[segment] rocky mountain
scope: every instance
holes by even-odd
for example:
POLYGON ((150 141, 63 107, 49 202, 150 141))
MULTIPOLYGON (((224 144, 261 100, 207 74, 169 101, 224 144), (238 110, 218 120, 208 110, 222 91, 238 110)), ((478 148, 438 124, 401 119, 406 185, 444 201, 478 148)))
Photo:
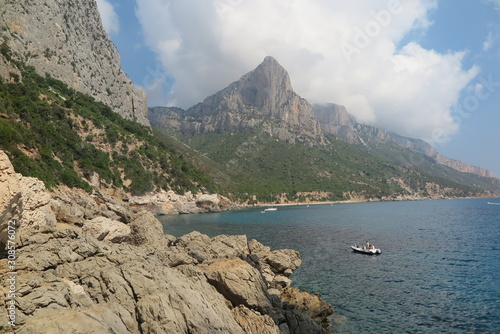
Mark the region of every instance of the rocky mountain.
POLYGON ((186 110, 166 108, 154 108, 150 110, 150 117, 156 125, 179 127, 182 133, 192 135, 198 133, 220 133, 248 129, 258 129, 276 138, 289 143, 302 142, 311 145, 324 143, 324 137, 320 127, 314 116, 311 105, 293 91, 289 75, 285 69, 273 58, 268 56, 258 67, 224 89, 208 97, 202 102, 186 110))
MULTIPOLYGON (((314 113, 321 126, 322 130, 327 134, 333 135, 342 140, 355 145, 366 148, 373 151, 387 150, 391 149, 394 153, 385 155, 394 160, 398 160, 402 151, 411 151, 422 154, 439 164, 449 167, 461 172, 474 174, 486 177, 493 177, 492 172, 481 167, 469 165, 468 163, 446 157, 438 152, 430 145, 422 140, 401 136, 397 134, 387 132, 372 126, 359 123, 349 114, 344 106, 333 104, 313 105, 314 113)), ((406 161, 408 163, 418 163, 417 158, 414 162, 406 161)))
POLYGON ((0 24, 0 76, 14 81, 19 80, 21 75, 18 63, 34 66, 39 74, 43 76, 47 74, 66 83, 72 88, 89 95, 109 106, 113 110, 125 118, 149 126, 147 115, 147 102, 144 90, 135 88, 131 81, 120 68, 120 57, 113 43, 103 28, 95 0, 68 0, 20 1, 0 0, 1 19, 0 24))
POLYGON ((274 193, 281 193, 280 202, 303 201, 308 198, 317 200, 414 198, 432 198, 488 195, 500 191, 500 180, 491 177, 491 172, 479 167, 445 157, 424 141, 405 137, 368 125, 359 123, 349 114, 344 106, 331 104, 313 106, 293 91, 288 73, 273 57, 266 57, 259 66, 222 90, 208 97, 202 102, 188 109, 160 107, 150 108, 148 116, 153 126, 164 129, 194 151, 190 151, 179 144, 179 149, 199 163, 210 159, 217 165, 207 162, 205 170, 219 170, 211 173, 214 178, 223 182, 222 188, 251 203, 262 201, 268 195, 271 188, 274 193), (201 153, 204 159, 193 158, 201 153), (226 176, 223 180, 220 176, 221 170, 226 176))
POLYGON ((154 126, 178 129, 184 135, 192 135, 200 133, 221 133, 249 129, 256 129, 288 143, 303 142, 312 145, 326 145, 325 135, 329 135, 346 142, 364 148, 398 162, 412 164, 416 161, 398 161, 401 151, 411 151, 431 159, 436 163, 462 172, 487 177, 492 177, 491 171, 449 158, 437 152, 432 146, 421 140, 410 138, 387 132, 373 126, 359 123, 349 114, 344 106, 331 103, 323 105, 311 105, 293 91, 288 73, 274 58, 268 56, 258 67, 224 89, 208 97, 202 102, 186 110, 172 107, 150 107, 148 117, 154 126))

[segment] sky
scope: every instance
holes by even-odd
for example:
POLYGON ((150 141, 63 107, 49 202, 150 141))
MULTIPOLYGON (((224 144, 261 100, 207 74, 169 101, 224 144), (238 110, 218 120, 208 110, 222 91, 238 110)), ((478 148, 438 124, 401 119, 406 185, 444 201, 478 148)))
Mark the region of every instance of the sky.
POLYGON ((492 170, 496 178, 500 176, 500 0, 308 0, 97 0, 104 26, 121 54, 122 67, 135 83, 147 90, 149 106, 163 105, 188 108, 227 86, 260 64, 266 56, 271 55, 289 72, 294 90, 312 103, 334 103, 343 105, 358 121, 406 136, 425 140, 444 155, 492 170))

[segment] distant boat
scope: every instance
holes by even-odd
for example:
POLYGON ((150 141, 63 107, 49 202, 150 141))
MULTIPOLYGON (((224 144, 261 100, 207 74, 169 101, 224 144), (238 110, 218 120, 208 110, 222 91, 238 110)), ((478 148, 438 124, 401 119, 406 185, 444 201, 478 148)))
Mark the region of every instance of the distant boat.
MULTIPOLYGON (((260 212, 263 213, 271 211, 277 211, 277 208, 275 207, 271 207, 267 208, 260 212)), ((273 196, 271 192, 271 204, 273 200, 273 196)))
POLYGON ((376 248, 372 245, 367 248, 368 247, 361 247, 355 244, 356 245, 352 245, 351 248, 354 252, 357 252, 370 255, 381 254, 381 250, 377 248, 376 248))
POLYGON ((492 205, 500 205, 500 203, 492 202, 487 202, 487 204, 492 205))

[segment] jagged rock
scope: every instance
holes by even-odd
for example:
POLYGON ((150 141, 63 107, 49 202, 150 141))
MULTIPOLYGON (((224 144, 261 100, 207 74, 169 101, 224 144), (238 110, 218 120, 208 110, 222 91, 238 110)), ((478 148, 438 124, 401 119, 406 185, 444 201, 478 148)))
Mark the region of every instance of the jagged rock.
POLYGON ((314 294, 312 295, 306 292, 300 290, 296 288, 288 287, 284 289, 280 296, 283 301, 297 306, 299 310, 306 312, 311 318, 315 320, 319 323, 327 330, 329 326, 329 318, 334 312, 332 306, 322 300, 320 295, 314 294))
POLYGON ((9 221, 16 222, 16 224, 11 224, 17 228, 53 228, 56 223, 55 215, 50 207, 50 196, 46 190, 42 181, 35 178, 28 177, 24 177, 14 171, 14 169, 7 155, 2 151, 0 151, 0 245, 4 245, 7 239, 7 232, 9 221))
POLYGON ((252 240, 248 242, 249 252, 250 250, 251 254, 257 255, 260 259, 271 251, 270 247, 266 246, 262 244, 258 241, 254 239, 252 239, 252 240))
POLYGON ((234 236, 220 235, 210 239, 208 236, 196 231, 194 231, 179 238, 175 241, 175 245, 183 248, 187 251, 189 255, 196 259, 200 263, 208 259, 237 257, 244 258, 250 254, 246 237, 242 235, 238 236, 234 236))
POLYGON ((131 228, 123 223, 103 217, 97 217, 85 223, 82 229, 84 232, 88 233, 97 239, 100 240, 110 241, 116 243, 122 242, 128 239, 131 232, 131 228))
POLYGON ((56 222, 56 218, 50 206, 51 196, 46 190, 43 182, 35 178, 27 177, 21 177, 20 182, 20 189, 22 193, 23 208, 22 215, 21 226, 24 228, 51 227, 55 226, 56 222))
POLYGON ((257 310, 262 313, 269 313, 272 308, 267 291, 266 286, 258 270, 246 262, 238 258, 232 259, 217 260, 204 268, 204 270, 209 281, 227 299, 231 302, 233 306, 243 305, 251 309, 257 310))
MULTIPOLYGON (((40 232, 26 228, 19 236, 18 280, 19 286, 17 317, 19 332, 24 333, 50 332, 54 333, 87 332, 155 333, 279 333, 278 327, 290 333, 323 333, 309 316, 287 303, 280 302, 277 296, 268 294, 265 282, 258 269, 240 258, 251 255, 244 236, 212 238, 196 233, 181 237, 177 243, 172 243, 166 248, 181 250, 192 245, 207 246, 212 257, 201 265, 185 264, 175 269, 165 266, 160 254, 151 253, 147 248, 124 244, 105 243, 83 233, 81 229, 70 225, 60 224, 53 230, 40 232), (218 249, 230 258, 218 259, 213 249, 218 249)), ((151 218, 150 214, 143 213, 135 218, 136 223, 151 218)), ((4 317, 0 321, 0 334, 9 329, 4 317)), ((4 272, 6 266, 0 266, 4 272)))
MULTIPOLYGON (((2 20, 0 24, 0 42, 6 42, 12 52, 11 57, 34 67, 40 75, 50 74, 54 78, 61 80, 80 92, 90 95, 127 119, 149 126, 146 95, 144 89, 136 89, 130 80, 120 67, 120 56, 109 36, 103 28, 99 12, 94 1, 79 0, 68 2, 58 0, 34 1, 28 3, 1 0, 0 5, 2 12, 2 20)), ((16 72, 14 63, 0 55, 0 73, 5 73, 4 77, 9 78, 9 72, 16 72)))
POLYGON ((257 334, 282 334, 282 333, 271 317, 267 315, 263 315, 255 311, 251 310, 246 307, 242 305, 239 305, 232 310, 235 319, 242 328, 245 333, 249 334, 253 333, 257 334))
POLYGON ((161 293, 157 294, 149 294, 146 298, 141 298, 137 304, 138 314, 141 320, 141 332, 147 333, 244 333, 233 317, 223 297, 210 285, 204 279, 190 278, 174 270, 165 268, 161 276, 165 283, 161 293))
POLYGON ((0 151, 0 244, 5 244, 7 237, 8 222, 14 220, 19 220, 21 215, 22 207, 20 181, 21 176, 15 172, 13 167, 7 155, 2 151, 0 151))
POLYGON ((302 262, 300 256, 300 255, 297 251, 288 249, 282 250, 276 250, 271 252, 264 255, 263 260, 270 265, 273 270, 277 273, 282 274, 288 276, 300 266, 302 262))
POLYGON ((58 221, 79 226, 83 226, 84 222, 103 215, 96 201, 92 196, 81 189, 72 189, 65 186, 60 186, 51 190, 54 198, 52 202, 52 207, 56 215, 58 221))
POLYGON ((135 333, 139 334, 139 331, 129 331, 125 325, 124 315, 118 311, 119 305, 95 305, 82 310, 70 309, 60 309, 56 312, 52 309, 42 309, 33 316, 32 320, 15 333, 25 334, 44 333, 76 333, 80 334, 115 333, 135 333))
POLYGON ((301 334, 305 333, 310 334, 322 334, 326 333, 325 329, 304 313, 297 309, 293 307, 292 308, 284 312, 285 318, 285 322, 280 325, 280 329, 285 333, 294 334, 301 334))
POLYGON ((142 210, 133 216, 130 224, 131 232, 129 242, 134 245, 146 245, 157 249, 161 249, 172 244, 176 239, 175 237, 164 234, 163 227, 156 217, 151 212, 142 210))
MULTIPOLYGON (((105 247, 99 246, 101 242, 89 236, 85 236, 76 229, 63 228, 55 232, 45 233, 45 238, 40 239, 37 233, 27 233, 19 250, 21 255, 18 260, 22 265, 17 277, 20 286, 24 287, 17 298, 19 327, 23 333, 39 333, 48 331, 52 333, 68 333, 72 331, 104 333, 110 332, 129 333, 245 333, 236 321, 223 296, 209 283, 201 272, 197 275, 192 274, 187 276, 179 271, 166 267, 155 256, 148 256, 135 246, 109 244, 105 247), (80 256, 76 259, 65 258, 51 252, 65 248, 72 249, 80 256), (78 251, 87 247, 90 243, 92 251, 78 251), (75 322, 66 325, 62 320, 75 322), (52 260, 48 259, 52 253, 52 260)), ((2 319, 0 325, 0 333, 8 328, 2 319)))

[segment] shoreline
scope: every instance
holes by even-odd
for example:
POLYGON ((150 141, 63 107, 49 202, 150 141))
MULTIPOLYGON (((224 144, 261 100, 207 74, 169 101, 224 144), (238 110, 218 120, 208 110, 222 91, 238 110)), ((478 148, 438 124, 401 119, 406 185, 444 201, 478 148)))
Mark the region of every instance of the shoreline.
MULTIPOLYGON (((476 197, 452 197, 438 198, 424 197, 418 198, 396 199, 375 199, 353 200, 329 201, 300 202, 292 203, 261 203, 249 205, 237 205, 238 207, 231 209, 223 210, 224 212, 229 211, 234 211, 248 209, 264 209, 270 207, 279 207, 308 206, 330 205, 345 204, 371 203, 384 202, 400 202, 413 201, 440 200, 481 199, 500 199, 500 195, 496 197, 489 197, 491 196, 484 197, 480 196, 476 197)), ((198 212, 201 213, 217 213, 215 212, 198 212)), ((161 215, 169 215, 167 212, 161 215)), ((182 214, 180 213, 172 213, 175 214, 182 214)))

